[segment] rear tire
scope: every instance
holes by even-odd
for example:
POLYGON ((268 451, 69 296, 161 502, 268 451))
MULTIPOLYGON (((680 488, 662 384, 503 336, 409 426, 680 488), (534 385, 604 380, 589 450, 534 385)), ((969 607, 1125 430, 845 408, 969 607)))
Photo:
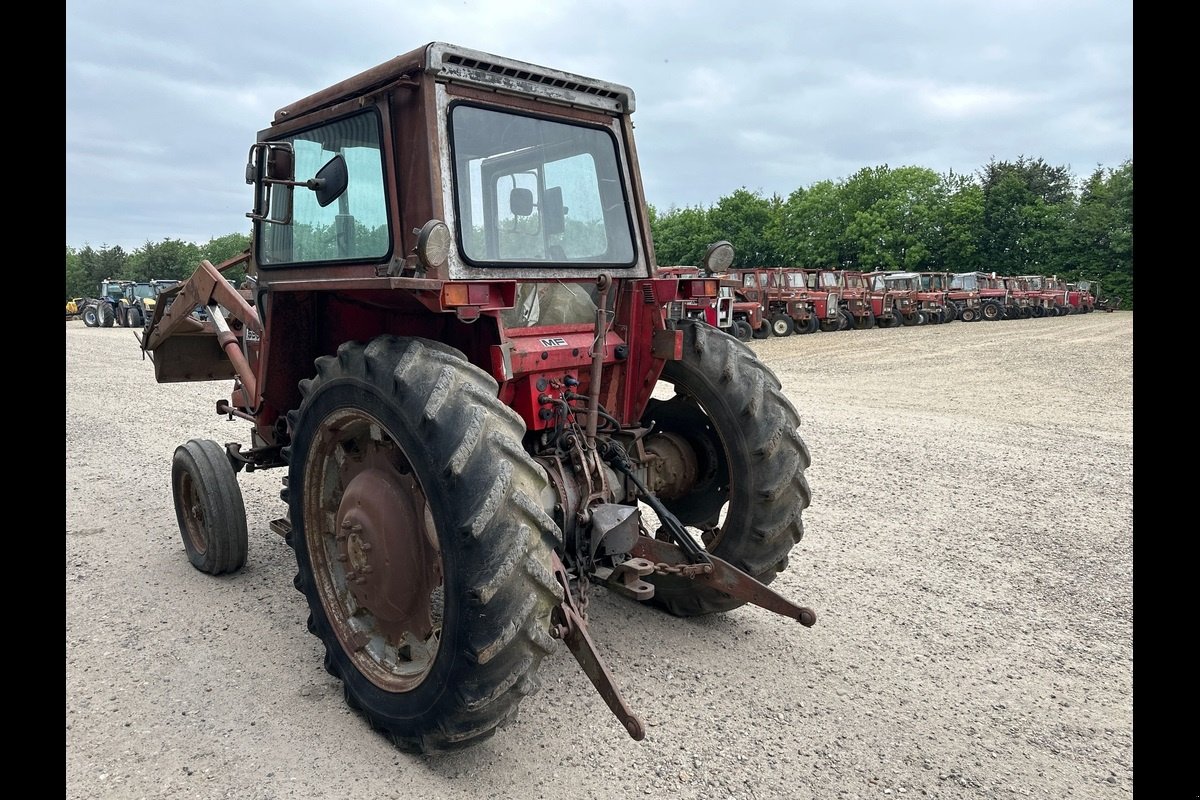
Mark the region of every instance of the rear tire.
POLYGON ((999 321, 1005 317, 1005 310, 1003 305, 999 301, 989 299, 982 302, 981 307, 981 317, 986 321, 999 321))
POLYGON ((238 571, 246 562, 248 539, 246 512, 235 472, 224 449, 214 441, 194 439, 176 448, 172 462, 172 493, 181 535, 188 559, 197 570, 214 575, 238 571))
POLYGON ((115 313, 113 307, 107 303, 100 303, 97 308, 97 313, 98 323, 100 327, 110 328, 113 327, 115 320, 115 313))
MULTIPOLYGON (((293 443, 282 451, 289 464, 286 494, 293 527, 286 540, 295 550, 298 568, 295 584, 310 608, 309 630, 324 643, 326 669, 343 682, 345 701, 399 747, 428 753, 458 749, 482 741, 516 718, 520 699, 538 689, 536 673, 543 657, 557 647, 549 634, 552 610, 564 597, 552 571, 554 544, 562 534, 540 504, 548 477, 522 447, 523 420, 497 399, 497 382, 450 347, 429 340, 385 335, 368 343, 344 343, 335 355, 316 359, 316 377, 300 382, 301 406, 287 415, 293 443)), ((684 323, 731 347, 744 348, 736 339, 706 324, 684 323)))
MULTIPOLYGON (((687 496, 663 503, 685 525, 716 530, 703 542, 707 551, 727 561, 767 585, 787 566, 790 551, 803 535, 802 511, 809 506, 811 493, 803 471, 810 465, 810 454, 798 431, 800 416, 783 393, 777 377, 747 347, 727 337, 715 337, 701 325, 684 322, 684 359, 668 361, 661 380, 673 384, 677 395, 669 401, 651 400, 642 421, 657 420, 658 429, 682 435, 692 441, 698 453, 709 454, 703 473, 710 476, 687 496)), ((716 589, 698 587, 688 578, 656 574, 645 578, 657 587, 651 602, 677 616, 692 616, 727 611, 745 604, 716 589)))

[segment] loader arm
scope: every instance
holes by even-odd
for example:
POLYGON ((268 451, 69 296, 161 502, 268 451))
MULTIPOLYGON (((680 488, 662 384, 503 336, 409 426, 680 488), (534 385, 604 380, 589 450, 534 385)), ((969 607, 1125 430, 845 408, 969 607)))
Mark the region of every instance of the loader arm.
POLYGON ((249 397, 256 397, 256 379, 241 347, 242 331, 248 329, 261 336, 262 324, 256 309, 222 276, 222 272, 249 260, 247 251, 216 266, 204 259, 194 274, 183 283, 163 292, 144 331, 138 338, 144 353, 149 353, 155 367, 156 379, 159 383, 238 378, 249 397), (198 320, 192 313, 198 307, 208 308, 209 320, 198 320), (240 325, 230 326, 222 309, 226 310, 240 325))

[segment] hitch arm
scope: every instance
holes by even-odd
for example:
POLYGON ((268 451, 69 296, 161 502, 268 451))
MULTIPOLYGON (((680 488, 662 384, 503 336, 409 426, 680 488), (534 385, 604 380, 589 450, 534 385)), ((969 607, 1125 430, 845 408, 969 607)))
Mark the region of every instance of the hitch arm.
POLYGON ((641 741, 645 736, 645 728, 640 718, 634 713, 621 693, 588 633, 585 621, 575 604, 570 591, 569 580, 564 566, 556 552, 553 556, 553 572, 564 591, 564 600, 553 610, 551 635, 562 640, 567 646, 615 716, 619 719, 634 740, 641 741))
MULTIPOLYGON (((743 600, 778 614, 795 619, 808 628, 816 623, 816 614, 813 609, 797 605, 731 564, 711 554, 707 554, 712 570, 688 569, 680 572, 687 577, 725 593, 736 599, 743 600)), ((689 566, 693 564, 684 551, 671 543, 640 534, 630 551, 631 556, 646 559, 656 564, 689 566)))

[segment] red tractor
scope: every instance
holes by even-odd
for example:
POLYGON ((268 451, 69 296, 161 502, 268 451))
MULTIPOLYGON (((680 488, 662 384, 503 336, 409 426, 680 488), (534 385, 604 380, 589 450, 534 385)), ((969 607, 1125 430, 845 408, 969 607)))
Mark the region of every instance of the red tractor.
POLYGON ((816 289, 822 292, 837 294, 841 319, 835 322, 832 318, 823 319, 820 324, 820 330, 825 331, 843 330, 849 328, 865 329, 874 327, 876 323, 876 315, 873 310, 871 297, 867 282, 862 273, 858 271, 840 269, 822 269, 817 272, 816 289))
POLYGON ((1076 283, 1068 283, 1068 301, 1076 309, 1076 313, 1090 313, 1098 310, 1110 313, 1118 308, 1121 302, 1120 298, 1110 299, 1102 295, 1099 283, 1095 281, 1085 280, 1080 280, 1076 283))
POLYGON ((631 738, 646 734, 587 631, 588 589, 595 584, 682 617, 725 612, 750 602, 810 626, 817 616, 769 588, 802 537, 810 454, 797 430, 800 418, 775 376, 742 341, 697 320, 668 318, 670 303, 714 300, 734 254, 725 241, 710 246, 696 278, 659 274, 633 138, 634 94, 628 87, 435 41, 280 108, 251 146, 245 176, 253 190, 251 247, 217 267, 205 260, 186 282, 163 293, 140 340, 159 382, 233 380, 215 411, 248 427, 248 446, 192 438, 173 453, 172 491, 184 551, 195 568, 210 575, 237 571, 247 558, 247 518, 236 476, 242 470, 280 469, 285 509, 269 526, 293 548, 310 631, 322 642, 325 668, 343 683, 346 702, 400 747, 431 753, 476 744, 516 718, 520 701, 537 689, 542 658, 564 643, 631 738), (222 274, 238 265, 247 268, 246 288, 234 288, 222 274))
POLYGON ((885 328, 923 324, 930 318, 922 311, 916 289, 919 285, 919 280, 915 273, 904 273, 892 271, 876 271, 862 274, 868 285, 872 312, 879 326, 885 328))
POLYGON ((831 305, 829 292, 810 291, 806 272, 800 268, 766 267, 736 270, 737 293, 747 301, 756 303, 767 321, 767 328, 774 336, 788 336, 794 332, 804 334, 816 332, 824 320, 840 320, 836 295, 831 305))
POLYGON ((1011 295, 1001 279, 993 273, 976 272, 956 273, 951 278, 951 291, 977 293, 980 301, 980 317, 987 321, 998 321, 1008 317, 1008 309, 1012 301, 1011 295))
POLYGON ((873 276, 881 276, 883 284, 888 292, 894 296, 911 294, 917 309, 917 324, 941 324, 954 320, 955 309, 947 303, 945 292, 938 289, 927 289, 919 272, 888 271, 867 274, 875 286, 876 280, 873 276))
POLYGON ((960 320, 964 322, 977 321, 980 317, 980 301, 979 292, 974 289, 956 288, 953 283, 953 274, 946 272, 920 272, 921 291, 925 293, 937 293, 946 311, 946 321, 960 320))
MULTIPOLYGON (((738 282, 727 274, 720 277, 717 298, 706 297, 674 301, 668 305, 668 318, 676 320, 683 319, 698 319, 733 335, 740 340, 748 341, 761 331, 757 338, 765 338, 768 328, 759 304, 745 300, 737 294, 738 282)), ((658 274, 662 276, 674 276, 686 278, 702 277, 701 269, 693 266, 659 267, 658 274)))

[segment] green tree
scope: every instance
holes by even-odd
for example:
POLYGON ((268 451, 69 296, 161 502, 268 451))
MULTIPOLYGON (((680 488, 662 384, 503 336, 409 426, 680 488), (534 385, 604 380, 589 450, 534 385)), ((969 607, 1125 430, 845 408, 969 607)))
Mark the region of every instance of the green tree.
POLYGON ((201 250, 196 244, 176 239, 165 239, 157 243, 147 242, 134 253, 130 266, 123 276, 131 280, 144 281, 155 279, 185 279, 193 273, 201 260, 201 250))
POLYGON ((939 190, 940 200, 933 214, 933 222, 939 233, 931 256, 930 269, 958 273, 984 270, 981 258, 981 243, 984 238, 984 195, 982 187, 969 177, 951 172, 941 178, 939 190))
POLYGON ((780 265, 780 254, 773 249, 765 232, 771 227, 773 219, 779 215, 782 201, 779 197, 765 198, 759 194, 750 192, 743 187, 732 194, 721 198, 708 214, 708 225, 717 232, 716 238, 727 240, 735 247, 734 267, 742 268, 780 265))
POLYGON ((1072 227, 1071 260, 1064 272, 1071 280, 1084 279, 1099 281, 1102 292, 1110 297, 1122 296, 1124 307, 1133 307, 1133 163, 1129 159, 1116 169, 1108 170, 1098 167, 1083 184, 1072 227))
POLYGON ((1066 226, 1075 201, 1069 171, 1064 167, 1053 167, 1040 159, 1030 159, 1022 156, 1015 162, 991 162, 979 172, 984 194, 984 235, 982 250, 984 269, 1007 275, 1049 273, 1062 263, 1062 249, 1066 239, 1066 226))
POLYGON ((667 213, 655 214, 652 229, 657 264, 664 266, 687 265, 699 265, 708 245, 724 237, 719 235, 710 221, 708 211, 699 206, 680 209, 671 208, 667 213))
POLYGON ((941 179, 934 171, 925 168, 907 167, 892 169, 885 166, 865 169, 849 178, 843 191, 843 199, 850 215, 846 236, 856 255, 857 268, 865 270, 920 270, 930 266, 933 252, 938 248, 937 209, 941 200, 941 179))

